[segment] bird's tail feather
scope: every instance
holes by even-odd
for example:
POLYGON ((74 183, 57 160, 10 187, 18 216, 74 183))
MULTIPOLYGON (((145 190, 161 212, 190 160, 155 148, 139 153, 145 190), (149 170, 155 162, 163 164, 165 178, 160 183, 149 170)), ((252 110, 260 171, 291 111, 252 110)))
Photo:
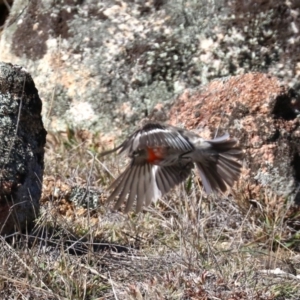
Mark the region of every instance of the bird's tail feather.
POLYGON ((224 136, 205 142, 207 147, 200 147, 196 149, 196 153, 194 159, 197 169, 202 181, 206 193, 210 193, 218 190, 225 192, 228 186, 232 186, 234 182, 238 179, 241 172, 241 165, 240 161, 243 156, 242 149, 237 144, 237 140, 233 139, 230 139, 228 134, 224 135, 224 136))

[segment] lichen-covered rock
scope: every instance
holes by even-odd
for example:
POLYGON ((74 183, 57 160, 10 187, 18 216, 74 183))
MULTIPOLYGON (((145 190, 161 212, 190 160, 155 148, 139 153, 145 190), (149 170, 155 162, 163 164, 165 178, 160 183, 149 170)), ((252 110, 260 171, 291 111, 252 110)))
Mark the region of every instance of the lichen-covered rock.
POLYGON ((253 71, 270 72, 296 86, 300 80, 299 55, 300 42, 299 33, 299 8, 294 1, 257 1, 252 5, 253 1, 237 0, 227 1, 185 0, 112 1, 84 0, 42 0, 14 0, 9 17, 3 28, 0 43, 0 60, 24 65, 35 79, 35 83, 44 102, 45 125, 48 130, 63 131, 69 127, 77 129, 86 129, 103 134, 124 131, 124 126, 129 132, 160 102, 168 106, 177 94, 186 88, 193 88, 205 84, 213 79, 253 71))
POLYGON ((19 66, 4 63, 0 63, 0 175, 0 234, 8 234, 14 231, 22 231, 31 226, 33 221, 39 213, 39 201, 41 194, 44 163, 44 147, 46 138, 46 134, 41 117, 42 103, 40 99, 31 76, 25 70, 19 66))
POLYGON ((283 85, 277 78, 266 74, 256 73, 250 73, 243 75, 229 78, 225 80, 216 80, 199 90, 191 92, 187 91, 178 98, 169 113, 169 119, 172 124, 181 124, 190 129, 198 129, 203 137, 211 139, 218 131, 218 135, 228 132, 239 140, 245 151, 245 169, 240 184, 246 192, 250 194, 250 198, 258 200, 264 195, 266 189, 284 198, 291 197, 300 203, 299 185, 300 181, 300 99, 287 86, 283 85))

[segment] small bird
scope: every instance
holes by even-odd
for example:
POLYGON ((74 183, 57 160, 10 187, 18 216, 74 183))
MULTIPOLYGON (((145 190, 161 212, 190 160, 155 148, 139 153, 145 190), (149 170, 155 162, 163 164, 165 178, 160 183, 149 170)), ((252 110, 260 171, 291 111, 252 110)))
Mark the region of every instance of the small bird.
POLYGON ((239 178, 242 166, 240 161, 243 155, 242 149, 237 144, 237 140, 230 138, 228 134, 216 138, 211 140, 206 140, 202 138, 194 132, 168 125, 163 125, 159 123, 148 123, 141 128, 137 130, 125 140, 122 144, 115 148, 101 153, 100 157, 116 151, 120 154, 125 154, 131 159, 130 163, 122 174, 113 182, 109 188, 113 190, 107 201, 118 199, 113 209, 118 210, 123 203, 126 202, 125 212, 128 212, 132 207, 135 200, 136 202, 136 212, 141 212, 143 205, 147 206, 151 203, 170 191, 170 189, 182 182, 190 175, 194 165, 202 181, 204 189, 207 194, 220 191, 225 192, 228 186, 232 186, 235 181, 239 178))

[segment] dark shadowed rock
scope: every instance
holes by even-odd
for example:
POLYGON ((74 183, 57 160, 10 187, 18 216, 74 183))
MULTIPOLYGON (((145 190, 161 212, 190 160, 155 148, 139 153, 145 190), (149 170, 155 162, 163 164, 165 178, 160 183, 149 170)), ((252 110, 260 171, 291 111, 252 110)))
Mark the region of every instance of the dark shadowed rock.
POLYGON ((251 73, 223 80, 215 80, 202 89, 195 92, 185 92, 177 100, 170 112, 169 118, 172 124, 182 124, 189 129, 199 129, 203 137, 210 138, 214 136, 219 127, 218 135, 222 134, 227 131, 238 139, 245 150, 245 168, 239 187, 248 193, 252 199, 260 199, 264 194, 266 189, 284 198, 291 197, 300 202, 299 184, 300 180, 300 101, 296 94, 285 86, 275 77, 259 73, 251 73))
POLYGON ((37 215, 39 211, 39 200, 41 195, 44 161, 44 149, 46 133, 42 123, 41 114, 42 104, 32 78, 24 69, 19 66, 4 63, 0 63, 0 234, 8 234, 14 231, 23 230, 30 226, 37 215))

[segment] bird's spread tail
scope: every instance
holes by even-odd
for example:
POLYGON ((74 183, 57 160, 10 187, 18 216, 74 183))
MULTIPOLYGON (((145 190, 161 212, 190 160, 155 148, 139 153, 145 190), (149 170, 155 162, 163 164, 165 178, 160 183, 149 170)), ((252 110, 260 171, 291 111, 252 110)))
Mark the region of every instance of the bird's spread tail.
POLYGON ((200 143, 199 147, 196 148, 193 159, 195 163, 206 193, 210 193, 218 190, 225 192, 228 184, 230 188, 239 177, 242 165, 239 160, 242 158, 243 154, 242 149, 237 144, 237 139, 231 139, 227 133, 226 135, 207 141, 200 143))

